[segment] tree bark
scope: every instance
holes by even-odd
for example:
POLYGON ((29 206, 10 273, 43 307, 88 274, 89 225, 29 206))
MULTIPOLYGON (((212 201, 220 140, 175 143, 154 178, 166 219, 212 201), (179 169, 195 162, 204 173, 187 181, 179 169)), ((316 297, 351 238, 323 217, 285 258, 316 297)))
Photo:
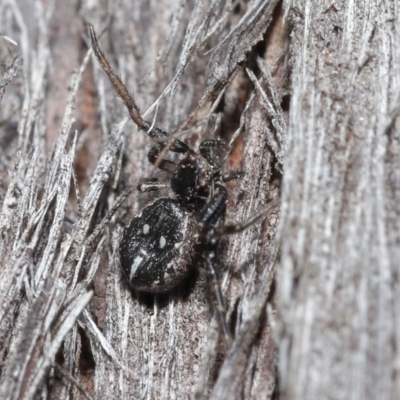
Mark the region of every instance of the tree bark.
POLYGON ((288 137, 289 141, 282 190, 281 260, 278 268, 278 289, 280 368, 280 389, 285 399, 341 399, 345 398, 394 399, 399 397, 398 367, 399 253, 399 126, 398 122, 399 98, 399 11, 398 2, 330 1, 287 1, 284 7, 291 21, 292 89, 288 137))
POLYGON ((18 48, 0 37, 2 73, 0 84, 0 205, 0 398, 9 399, 137 399, 253 399, 398 398, 398 335, 399 195, 399 65, 399 11, 397 2, 323 1, 183 2, 42 2, 0 1, 1 33, 18 42, 18 48), (152 141, 127 118, 127 112, 90 50, 87 22, 93 23, 105 54, 134 97, 145 118, 197 149, 201 139, 220 137, 230 144, 223 170, 242 169, 243 177, 228 184, 229 197, 226 222, 242 221, 278 197, 281 211, 274 209, 263 222, 221 241, 219 274, 234 340, 227 350, 219 329, 206 274, 196 263, 186 281, 168 294, 155 296, 134 292, 124 280, 118 263, 118 248, 124 226, 134 214, 155 197, 168 196, 169 192, 142 194, 136 190, 137 183, 152 175, 167 182, 168 174, 154 170, 146 158, 152 141))

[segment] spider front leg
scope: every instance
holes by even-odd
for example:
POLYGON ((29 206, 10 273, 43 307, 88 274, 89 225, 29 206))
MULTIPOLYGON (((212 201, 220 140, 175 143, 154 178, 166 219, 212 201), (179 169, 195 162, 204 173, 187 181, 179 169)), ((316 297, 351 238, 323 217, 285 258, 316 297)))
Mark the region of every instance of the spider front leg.
MULTIPOLYGON (((133 122, 137 125, 139 129, 145 131, 147 135, 155 141, 163 142, 164 143, 168 141, 169 133, 155 126, 142 118, 140 110, 133 97, 129 92, 125 85, 114 70, 99 45, 96 33, 92 25, 88 24, 90 36, 94 53, 99 63, 103 70, 107 75, 117 94, 121 99, 126 107, 133 122)), ((175 139, 170 148, 171 151, 181 153, 186 152, 190 150, 187 145, 177 139, 175 139)))
MULTIPOLYGON (((111 66, 107 58, 101 49, 98 42, 97 36, 92 25, 88 24, 92 45, 94 53, 102 68, 107 75, 118 95, 124 103, 129 112, 131 118, 140 129, 147 130, 151 129, 151 124, 147 121, 143 120, 139 109, 134 99, 130 94, 124 83, 122 81, 111 66)), ((151 130, 148 134, 152 137, 165 137, 169 135, 165 132, 156 128, 151 130)))

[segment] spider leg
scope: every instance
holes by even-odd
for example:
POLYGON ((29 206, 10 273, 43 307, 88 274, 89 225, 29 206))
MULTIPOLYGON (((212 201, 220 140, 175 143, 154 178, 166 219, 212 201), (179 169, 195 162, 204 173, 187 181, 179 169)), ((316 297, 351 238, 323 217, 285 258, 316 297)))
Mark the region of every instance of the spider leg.
MULTIPOLYGON (((107 75, 118 95, 121 98, 129 112, 131 118, 140 129, 147 130, 151 127, 150 123, 142 119, 140 111, 133 98, 130 94, 128 90, 122 81, 112 68, 109 62, 99 45, 97 37, 93 27, 90 23, 89 25, 89 31, 91 39, 93 51, 102 68, 107 75)), ((163 136, 168 136, 167 132, 161 131, 157 133, 156 137, 163 136)))
POLYGON ((221 176, 222 183, 223 182, 228 182, 228 181, 237 179, 241 178, 244 174, 245 173, 241 170, 231 170, 233 171, 229 171, 221 176))
MULTIPOLYGON (((139 108, 136 103, 133 97, 129 92, 125 85, 111 66, 107 58, 99 46, 98 40, 94 28, 91 24, 88 24, 90 36, 94 53, 102 68, 107 75, 114 88, 126 107, 132 120, 140 129, 145 131, 149 137, 156 141, 166 142, 168 138, 169 133, 151 124, 150 122, 143 119, 139 108)), ((170 148, 171 151, 180 153, 189 151, 189 147, 176 138, 175 140, 170 148)))
POLYGON ((183 142, 178 139, 174 139, 171 143, 167 143, 169 135, 170 134, 147 121, 142 118, 140 110, 133 97, 129 92, 127 88, 111 66, 107 58, 101 49, 95 32, 93 26, 89 24, 89 31, 91 39, 93 51, 102 68, 107 75, 114 88, 126 107, 132 120, 140 129, 145 131, 148 136, 155 141, 160 142, 152 147, 148 154, 148 160, 158 168, 168 172, 173 172, 175 169, 175 163, 165 159, 158 161, 158 155, 162 152, 165 147, 172 152, 181 153, 191 152, 191 149, 183 142))
POLYGON ((166 188, 170 188, 170 184, 165 182, 160 182, 154 178, 150 179, 143 180, 138 184, 137 189, 141 192, 146 192, 155 191, 166 188))
POLYGON ((226 208, 227 190, 224 186, 216 184, 215 189, 215 193, 202 212, 199 221, 199 225, 202 232, 207 236, 207 234, 210 230, 213 231, 222 223, 225 216, 226 208))
POLYGON ((224 336, 225 342, 228 349, 232 340, 232 336, 227 322, 225 305, 218 278, 217 270, 215 266, 217 262, 216 257, 216 252, 219 242, 219 238, 224 235, 236 233, 240 233, 258 221, 267 217, 267 215, 277 207, 279 203, 278 198, 269 203, 267 207, 254 214, 247 219, 238 224, 224 225, 223 226, 226 208, 227 191, 225 187, 221 185, 216 185, 215 194, 204 209, 200 217, 200 235, 202 235, 201 244, 206 253, 204 264, 212 286, 221 330, 224 336))
POLYGON ((176 167, 176 163, 172 161, 165 159, 163 159, 159 160, 159 156, 163 149, 162 145, 157 144, 153 146, 152 147, 148 154, 148 159, 150 163, 154 164, 158 163, 158 168, 164 171, 172 173, 175 169, 176 167))
POLYGON ((216 261, 215 251, 209 251, 206 260, 205 265, 208 277, 211 282, 213 290, 214 299, 216 304, 216 310, 218 315, 219 323, 224 339, 227 349, 229 348, 232 341, 232 335, 229 328, 227 321, 226 314, 226 309, 224 299, 219 281, 218 276, 216 269, 214 265, 216 261))
MULTIPOLYGON (((200 243, 201 247, 204 251, 205 255, 203 253, 204 267, 211 285, 213 295, 216 306, 216 310, 219 323, 224 339, 227 348, 229 348, 232 341, 232 336, 227 321, 225 304, 220 285, 216 266, 217 264, 217 250, 219 242, 219 238, 209 238, 205 236, 200 243)), ((223 224, 226 208, 227 191, 225 187, 221 185, 216 185, 214 196, 207 205, 202 212, 199 223, 201 231, 206 232, 211 229, 212 230, 223 224)))
POLYGON ((216 154, 214 150, 217 149, 222 149, 227 150, 227 147, 225 142, 221 140, 209 139, 204 139, 200 144, 199 149, 200 153, 208 162, 211 166, 215 168, 219 168, 220 166, 220 157, 216 154))
POLYGON ((216 229, 208 232, 207 235, 210 239, 219 237, 227 235, 239 233, 243 231, 260 220, 265 219, 279 204, 279 199, 274 199, 264 208, 255 213, 243 221, 235 224, 229 224, 217 227, 216 229))

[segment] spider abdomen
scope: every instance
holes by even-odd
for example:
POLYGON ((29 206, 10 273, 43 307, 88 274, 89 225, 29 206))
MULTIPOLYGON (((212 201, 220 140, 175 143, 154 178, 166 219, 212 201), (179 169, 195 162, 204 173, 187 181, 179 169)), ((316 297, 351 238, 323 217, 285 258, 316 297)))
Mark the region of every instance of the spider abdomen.
POLYGON ((130 222, 124 232, 120 247, 120 262, 124 274, 134 289, 147 292, 160 292, 167 291, 177 285, 187 275, 194 250, 196 241, 194 235, 197 230, 197 224, 192 214, 179 204, 179 202, 170 198, 160 198, 143 208, 130 222))

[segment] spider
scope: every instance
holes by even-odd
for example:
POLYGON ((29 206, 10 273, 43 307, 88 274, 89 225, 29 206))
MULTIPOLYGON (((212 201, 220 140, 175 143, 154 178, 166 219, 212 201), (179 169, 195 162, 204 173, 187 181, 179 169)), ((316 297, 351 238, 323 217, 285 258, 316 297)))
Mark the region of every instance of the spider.
MULTIPOLYGON (((240 232, 266 216, 276 204, 270 203, 268 207, 240 223, 232 225, 224 225, 226 210, 227 190, 224 184, 229 180, 236 179, 241 175, 240 171, 233 171, 223 174, 221 170, 220 161, 214 150, 225 146, 220 140, 205 139, 200 144, 198 153, 179 139, 171 139, 168 133, 144 120, 137 105, 124 84, 114 71, 100 48, 93 26, 89 24, 89 29, 93 51, 102 68, 107 75, 118 95, 124 103, 134 123, 155 142, 148 154, 148 160, 159 168, 171 174, 170 185, 176 199, 162 196, 146 206, 133 218, 125 228, 120 245, 120 262, 123 273, 133 289, 145 292, 159 293, 169 291, 178 285, 187 275, 195 255, 199 256, 212 284, 219 322, 227 347, 232 337, 227 323, 224 302, 220 287, 216 268, 219 239, 223 235, 240 232), (182 154, 182 158, 177 163, 163 158, 161 154, 168 144, 170 151, 182 154)), ((149 181, 139 185, 139 190, 144 191, 158 190, 166 185, 156 181, 149 181)))

